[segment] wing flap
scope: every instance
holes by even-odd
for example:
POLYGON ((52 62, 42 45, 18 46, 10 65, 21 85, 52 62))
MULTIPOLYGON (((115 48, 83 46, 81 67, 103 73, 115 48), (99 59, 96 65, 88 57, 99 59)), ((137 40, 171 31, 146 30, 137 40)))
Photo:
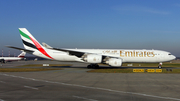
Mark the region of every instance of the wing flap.
MULTIPOLYGON (((68 52, 70 56, 71 55, 74 55, 80 58, 81 58, 86 55, 91 54, 97 54, 95 53, 90 53, 78 51, 66 49, 50 48, 47 49, 49 49, 61 51, 68 52)), ((118 58, 116 57, 106 55, 102 55, 102 61, 105 61, 109 59, 110 58, 118 58)))
POLYGON ((68 52, 70 56, 71 55, 74 55, 80 58, 81 57, 86 53, 82 52, 72 50, 64 49, 52 48, 47 48, 49 49, 61 51, 68 52))

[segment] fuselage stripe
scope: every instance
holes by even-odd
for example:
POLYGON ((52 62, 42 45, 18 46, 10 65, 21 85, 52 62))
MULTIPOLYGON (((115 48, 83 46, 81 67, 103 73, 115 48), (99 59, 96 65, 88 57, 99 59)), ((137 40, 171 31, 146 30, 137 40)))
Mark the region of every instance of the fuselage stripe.
POLYGON ((36 49, 38 48, 34 45, 30 43, 25 41, 22 39, 24 45, 25 43, 25 45, 30 47, 36 49))
POLYGON ((48 54, 47 53, 44 49, 43 49, 39 43, 30 37, 30 38, 33 42, 39 51, 45 55, 46 56, 52 59, 54 59, 48 54))

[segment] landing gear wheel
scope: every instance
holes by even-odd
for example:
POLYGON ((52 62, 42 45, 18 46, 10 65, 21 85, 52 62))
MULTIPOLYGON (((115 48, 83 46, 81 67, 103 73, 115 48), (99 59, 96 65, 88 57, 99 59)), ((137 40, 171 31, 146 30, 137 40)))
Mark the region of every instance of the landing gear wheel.
POLYGON ((90 65, 88 65, 87 68, 90 69, 93 67, 90 65))
POLYGON ((87 68, 89 69, 93 68, 94 69, 99 68, 99 65, 95 64, 90 64, 92 65, 88 65, 87 68))
POLYGON ((160 70, 162 68, 160 64, 158 67, 160 70))
POLYGON ((99 65, 96 65, 96 68, 99 68, 99 65))
POLYGON ((95 64, 91 66, 93 67, 91 68, 97 69, 95 68, 99 68, 99 65, 95 64))
POLYGON ((158 68, 161 69, 162 67, 162 62, 160 62, 158 68))

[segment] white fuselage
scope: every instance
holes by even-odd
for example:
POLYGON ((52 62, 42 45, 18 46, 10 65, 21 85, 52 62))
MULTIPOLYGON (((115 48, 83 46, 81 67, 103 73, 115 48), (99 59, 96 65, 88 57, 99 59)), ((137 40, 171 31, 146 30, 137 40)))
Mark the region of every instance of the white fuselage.
MULTIPOLYGON (((176 58, 175 56, 168 52, 159 50, 139 50, 131 49, 133 50, 123 49, 65 49, 67 50, 71 50, 85 53, 90 54, 96 54, 109 57, 118 58, 122 59, 122 62, 138 62, 155 63, 164 62, 172 60, 176 58)), ((74 56, 75 55, 69 55, 69 53, 67 52, 53 50, 49 49, 45 49, 48 54, 55 60, 62 61, 72 61, 85 62, 82 59, 82 58, 74 56)), ((51 59, 49 58, 41 53, 42 52, 36 51, 32 54, 44 58, 51 59)))

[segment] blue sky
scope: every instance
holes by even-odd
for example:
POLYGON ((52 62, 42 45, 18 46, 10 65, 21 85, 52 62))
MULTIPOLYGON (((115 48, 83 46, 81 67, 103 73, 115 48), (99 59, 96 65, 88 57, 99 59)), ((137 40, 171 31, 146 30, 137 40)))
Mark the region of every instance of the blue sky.
POLYGON ((155 49, 168 51, 177 56, 180 56, 180 0, 0 0, 0 35, 1 33, 0 42, 0 50, 3 49, 5 56, 10 49, 12 54, 19 54, 20 51, 3 47, 6 45, 11 45, 23 48, 22 42, 19 33, 18 28, 24 27, 27 28, 40 43, 45 42, 54 47, 61 48, 87 48, 100 49, 104 48, 109 49, 113 48, 116 49, 155 49))

